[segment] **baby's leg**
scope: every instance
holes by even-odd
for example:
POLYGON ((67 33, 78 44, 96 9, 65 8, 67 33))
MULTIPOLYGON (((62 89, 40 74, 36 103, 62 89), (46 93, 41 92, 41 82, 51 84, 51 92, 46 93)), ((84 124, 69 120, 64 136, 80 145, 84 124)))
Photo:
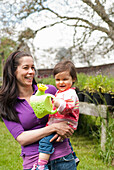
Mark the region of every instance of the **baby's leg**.
POLYGON ((38 165, 41 166, 45 165, 43 166, 47 167, 46 166, 48 163, 50 156, 50 154, 43 153, 39 153, 38 165))
POLYGON ((39 159, 42 160, 47 160, 48 161, 50 157, 50 154, 43 153, 39 153, 39 159))
POLYGON ((50 156, 54 151, 53 144, 53 142, 50 142, 50 139, 56 134, 53 134, 48 136, 44 138, 42 138, 39 142, 39 156, 37 170, 48 170, 48 165, 47 164, 49 160, 50 156))

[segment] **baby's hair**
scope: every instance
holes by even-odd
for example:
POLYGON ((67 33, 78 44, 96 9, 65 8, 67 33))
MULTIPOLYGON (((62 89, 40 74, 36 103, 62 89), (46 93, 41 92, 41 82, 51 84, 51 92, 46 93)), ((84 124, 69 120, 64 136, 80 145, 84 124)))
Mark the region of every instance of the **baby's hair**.
POLYGON ((70 75, 71 76, 73 80, 77 81, 77 77, 75 65, 70 61, 68 60, 64 60, 56 64, 53 70, 53 74, 54 76, 59 73, 61 72, 68 71, 69 71, 70 75))

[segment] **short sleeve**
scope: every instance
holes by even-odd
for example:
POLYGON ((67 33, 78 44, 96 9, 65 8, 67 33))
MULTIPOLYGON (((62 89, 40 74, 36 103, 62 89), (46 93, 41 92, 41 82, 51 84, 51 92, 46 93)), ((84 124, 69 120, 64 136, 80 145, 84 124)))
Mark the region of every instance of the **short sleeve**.
POLYGON ((20 123, 12 122, 14 121, 9 121, 5 119, 3 119, 4 122, 9 131, 13 136, 15 139, 21 134, 24 130, 21 124, 20 123))
POLYGON ((47 84, 48 88, 45 92, 45 93, 49 93, 55 95, 55 94, 57 91, 56 87, 52 85, 48 85, 47 84))

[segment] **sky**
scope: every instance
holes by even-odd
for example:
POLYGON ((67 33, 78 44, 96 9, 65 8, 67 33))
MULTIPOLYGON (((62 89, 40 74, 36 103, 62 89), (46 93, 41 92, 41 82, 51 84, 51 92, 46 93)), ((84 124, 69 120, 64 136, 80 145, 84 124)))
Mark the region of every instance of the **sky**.
MULTIPOLYGON (((38 33, 37 36, 34 41, 34 45, 37 46, 35 47, 41 49, 36 51, 36 55, 38 55, 38 61, 37 66, 39 68, 43 68, 44 66, 44 62, 45 64, 45 67, 54 67, 52 66, 56 63, 55 62, 51 60, 50 59, 50 58, 54 59, 54 54, 52 54, 49 58, 49 54, 47 52, 43 52, 46 50, 44 49, 53 48, 58 48, 63 47, 67 48, 71 46, 72 46, 72 36, 73 32, 72 29, 63 28, 59 26, 56 27, 47 29, 48 30, 44 30, 38 33), (41 61, 39 56, 42 56, 41 61), (44 54, 45 56, 44 58, 43 56, 44 54), (50 64, 50 60, 51 62, 50 64)), ((94 65, 99 65, 111 63, 114 63, 114 54, 111 53, 110 58, 106 57, 105 59, 100 56, 96 57, 95 61, 91 64, 94 65)), ((77 60, 76 65, 76 67, 82 67, 87 66, 87 63, 84 64, 77 60)))
MULTIPOLYGON (((67 49, 73 45, 72 41, 73 37, 73 28, 71 27, 66 27, 65 25, 59 24, 60 25, 56 25, 50 28, 47 28, 38 32, 35 38, 32 42, 35 47, 35 52, 34 54, 37 59, 36 62, 36 67, 39 68, 53 68, 57 61, 56 58, 56 52, 53 51, 56 49, 58 49, 64 47, 67 49), (48 54, 48 49, 51 48, 53 49, 51 55, 49 52, 48 54)), ((45 24, 45 23, 49 24, 53 19, 54 21, 54 16, 45 16, 48 14, 45 12, 41 12, 39 15, 35 14, 31 16, 37 19, 37 22, 33 23, 32 18, 29 18, 23 22, 22 21, 22 25, 18 26, 18 29, 23 29, 29 27, 35 30, 39 28, 45 24)), ((81 14, 81 12, 77 6, 74 7, 75 4, 81 2, 80 0, 78 1, 72 0, 68 1, 71 2, 71 9, 76 9, 72 12, 72 14, 68 7, 66 4, 65 9, 67 11, 63 11, 65 8, 61 9, 60 3, 58 0, 50 0, 50 7, 54 7, 55 6, 54 2, 58 3, 57 4, 56 7, 56 11, 58 11, 61 13, 63 12, 65 15, 65 13, 71 15, 76 15, 80 16, 81 14)), ((100 55, 95 57, 95 61, 92 62, 92 65, 99 65, 103 64, 114 63, 114 54, 110 54, 110 58, 101 58, 101 56, 100 55)), ((83 63, 76 59, 76 67, 81 67, 88 66, 87 63, 83 63)), ((91 44, 94 43, 95 39, 93 38, 94 39, 90 41, 91 44)), ((99 22, 99 19, 97 15, 96 18, 97 16, 96 22, 99 22)), ((98 31, 94 37, 96 38, 98 34, 98 31)), ((81 34, 81 32, 78 32, 78 34, 81 34)), ((108 3, 108 4, 109 5, 111 2, 108 3)), ((61 3, 63 3, 62 0, 61 3)))
MULTIPOLYGON (((55 57, 56 54, 53 54, 49 55, 45 50, 50 48, 57 49, 62 47, 69 48, 71 45, 72 47, 72 41, 73 29, 71 28, 67 28, 61 25, 56 26, 51 28, 48 28, 39 32, 36 37, 33 43, 34 43, 35 47, 39 49, 35 51, 37 52, 34 54, 39 57, 38 58, 37 67, 40 68, 44 68, 44 64, 45 66, 45 68, 53 68, 56 62, 55 57), (39 56, 42 56, 41 59, 39 56)), ((110 58, 106 57, 105 59, 100 56, 96 57, 94 63, 93 61, 92 65, 99 65, 111 63, 114 63, 114 54, 111 53, 110 58)), ((76 67, 81 67, 88 66, 87 63, 82 63, 77 59, 76 63, 76 67)))
MULTIPOLYGON (((38 68, 44 68, 45 65, 45 68, 52 68, 56 62, 57 62, 55 57, 56 55, 56 53, 49 54, 46 50, 50 48, 57 49, 61 48, 62 47, 68 48, 72 46, 73 45, 72 41, 73 35, 73 28, 71 27, 66 27, 65 25, 59 24, 60 25, 56 25, 50 28, 47 28, 37 33, 36 37, 33 42, 34 45, 36 49, 35 56, 37 56, 37 64, 36 64, 38 68)), ((38 28, 44 25, 46 21, 47 24, 52 22, 51 21, 50 18, 46 17, 46 13, 42 12, 41 13, 38 17, 37 21, 34 26, 34 24, 27 21, 23 24, 27 25, 28 23, 30 24, 32 29, 38 28)), ((110 53, 110 57, 102 58, 101 55, 95 57, 95 61, 92 62, 92 65, 99 65, 111 63, 114 63, 114 54, 110 53)), ((81 67, 88 66, 87 63, 84 63, 80 62, 77 58, 76 63, 76 67, 81 67)), ((97 38, 98 34, 102 34, 100 32, 96 32, 94 36, 93 35, 93 40, 90 41, 90 44, 94 43, 95 39, 97 38)), ((75 8, 74 14, 75 16, 75 12, 80 14, 79 8, 75 8)), ((60 10, 60 8, 58 4, 56 7, 58 11, 62 13, 62 11, 63 9, 60 10)), ((71 0, 72 2, 72 8, 74 7, 73 4, 74 3, 75 5, 75 0, 71 0)), ((99 22, 99 20, 98 16, 94 16, 96 17, 96 22, 99 22)), ((51 0, 50 1, 51 7, 54 5, 51 0)), ((66 15, 68 11, 67 6, 66 5, 66 15)), ((52 1, 54 2, 58 2, 57 0, 52 1)), ((37 15, 34 15, 34 17, 37 17, 37 15)), ((81 32, 78 32, 78 34, 81 34, 81 32)), ((55 17, 52 17, 52 21, 53 19, 55 17)), ((109 3, 108 4, 109 6, 109 3)), ((65 11, 64 12, 65 14, 65 11)))

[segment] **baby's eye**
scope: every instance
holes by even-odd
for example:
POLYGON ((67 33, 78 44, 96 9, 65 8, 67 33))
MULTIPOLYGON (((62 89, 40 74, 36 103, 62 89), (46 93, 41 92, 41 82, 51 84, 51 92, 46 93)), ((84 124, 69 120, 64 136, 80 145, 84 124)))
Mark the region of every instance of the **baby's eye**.
POLYGON ((32 69, 35 70, 35 67, 33 65, 32 69))
POLYGON ((26 66, 24 67, 22 68, 24 69, 28 69, 28 67, 26 66))

